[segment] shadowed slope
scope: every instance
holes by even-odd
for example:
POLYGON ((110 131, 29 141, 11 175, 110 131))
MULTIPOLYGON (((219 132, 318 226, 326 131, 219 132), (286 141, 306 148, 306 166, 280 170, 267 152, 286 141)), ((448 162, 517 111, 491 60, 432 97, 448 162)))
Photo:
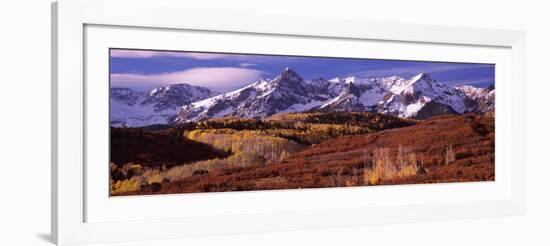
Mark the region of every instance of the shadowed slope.
POLYGON ((191 162, 216 158, 223 158, 229 156, 229 154, 215 149, 205 144, 197 142, 187 139, 176 133, 172 133, 168 131, 160 132, 151 132, 138 129, 122 128, 111 128, 111 162, 120 166, 128 162, 137 163, 146 166, 160 166, 164 165, 169 166, 177 165, 191 162))

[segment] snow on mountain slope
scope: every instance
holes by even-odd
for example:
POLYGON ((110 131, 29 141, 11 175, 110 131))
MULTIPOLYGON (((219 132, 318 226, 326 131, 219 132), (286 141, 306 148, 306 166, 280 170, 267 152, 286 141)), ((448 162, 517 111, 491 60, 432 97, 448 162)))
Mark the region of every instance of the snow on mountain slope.
MULTIPOLYGON (((339 81, 345 85, 341 87, 341 91, 338 96, 326 104, 322 105, 320 109, 328 111, 372 111, 382 100, 388 92, 386 86, 382 81, 382 79, 361 78, 353 77, 349 77, 344 79, 334 79, 330 81, 339 81)), ((383 81, 387 81, 385 77, 383 81)))
POLYGON ((399 80, 388 88, 391 93, 379 106, 378 111, 380 113, 393 115, 401 117, 413 117, 429 102, 434 102, 450 106, 454 111, 461 114, 473 110, 465 101, 466 97, 462 92, 438 82, 432 78, 429 74, 421 73, 408 80, 399 80))
POLYGON ((401 117, 415 117, 423 108, 422 117, 429 117, 440 114, 473 112, 482 108, 486 112, 494 109, 494 90, 481 96, 480 91, 464 87, 460 88, 448 87, 432 78, 429 74, 421 73, 409 79, 394 76, 381 78, 339 77, 328 80, 322 78, 306 81, 290 68, 286 68, 280 75, 271 80, 261 80, 243 88, 183 106, 180 111, 176 120, 178 122, 196 121, 219 117, 263 118, 281 112, 323 111, 330 112, 369 111, 401 117))
POLYGON ((479 88, 467 85, 459 86, 454 88, 464 93, 474 104, 475 110, 473 111, 480 112, 494 112, 495 108, 495 89, 494 85, 490 85, 489 87, 485 88, 479 88))
POLYGON ((283 112, 292 112, 305 111, 318 106, 335 96, 334 85, 331 86, 328 81, 320 80, 306 82, 295 72, 287 67, 280 75, 271 80, 261 80, 241 89, 220 95, 204 100, 192 103, 182 107, 177 119, 180 122, 202 120, 211 118, 227 116, 249 118, 258 118, 270 116, 276 113, 283 112))
POLYGON ((169 124, 175 117, 181 106, 189 103, 216 95, 217 93, 213 92, 206 88, 184 84, 174 84, 154 89, 148 92, 142 91, 136 91, 126 88, 110 88, 110 126, 121 126, 136 127, 157 124, 169 124))
POLYGON ((275 78, 268 80, 263 79, 242 88, 222 94, 215 93, 206 88, 180 84, 162 87, 146 92, 139 92, 124 88, 111 88, 111 126, 142 126, 154 124, 169 124, 223 117, 262 118, 283 112, 298 112, 313 111, 336 112, 367 111, 407 118, 409 117, 426 118, 440 114, 461 114, 469 112, 494 112, 494 87, 482 89, 469 86, 450 87, 435 80, 428 74, 422 73, 408 79, 395 76, 379 78, 346 77, 327 80, 322 78, 306 81, 292 69, 286 68, 275 78))

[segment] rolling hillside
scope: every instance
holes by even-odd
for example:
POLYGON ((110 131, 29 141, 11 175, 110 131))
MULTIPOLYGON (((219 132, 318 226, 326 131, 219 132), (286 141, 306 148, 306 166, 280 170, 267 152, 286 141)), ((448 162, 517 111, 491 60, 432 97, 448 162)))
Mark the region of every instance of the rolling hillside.
POLYGON ((111 162, 119 166, 128 163, 134 163, 150 167, 171 166, 202 160, 227 157, 228 153, 215 149, 208 145, 184 138, 168 131, 160 132, 161 131, 151 132, 138 129, 124 128, 111 128, 111 162))
MULTIPOLYGON (((217 168, 204 169, 205 165, 198 166, 192 174, 170 181, 162 182, 155 186, 143 186, 138 190, 131 191, 121 194, 212 192, 275 189, 289 189, 373 185, 423 183, 450 182, 489 181, 494 180, 494 116, 490 114, 479 115, 470 114, 458 116, 437 116, 410 126, 383 130, 375 132, 362 134, 342 135, 310 145, 302 150, 291 154, 277 161, 266 164, 217 166, 217 168)), ((279 121, 287 121, 293 116, 283 116, 279 121)))

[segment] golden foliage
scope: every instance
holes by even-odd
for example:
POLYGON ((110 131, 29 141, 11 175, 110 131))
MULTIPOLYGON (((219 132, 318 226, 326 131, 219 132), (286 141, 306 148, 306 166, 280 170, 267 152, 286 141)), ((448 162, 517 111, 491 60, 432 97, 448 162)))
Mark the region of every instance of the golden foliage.
POLYGON ((164 179, 162 173, 157 170, 153 171, 152 171, 148 174, 147 170, 143 175, 146 179, 146 181, 148 185, 150 185, 154 183, 162 183, 163 179, 164 179))
POLYGON ((112 187, 111 194, 114 195, 121 193, 136 191, 140 189, 140 184, 137 179, 133 179, 122 180, 116 181, 112 187))
POLYGON ((414 152, 409 153, 406 148, 399 145, 398 152, 394 161, 390 156, 390 148, 378 148, 374 150, 373 165, 371 168, 364 169, 363 174, 364 182, 371 185, 379 184, 381 181, 393 179, 397 177, 401 178, 416 175, 418 170, 418 165, 416 155, 414 152))
POLYGON ((413 176, 417 174, 418 169, 417 167, 412 165, 409 165, 403 168, 398 171, 397 176, 401 178, 411 176, 413 176))
POLYGON ((204 161, 200 161, 193 163, 174 166, 165 170, 161 170, 158 168, 142 168, 146 170, 141 173, 134 176, 129 179, 120 181, 116 181, 112 188, 113 193, 120 193, 139 189, 139 184, 143 183, 149 185, 156 183, 162 183, 165 181, 172 182, 180 180, 187 177, 192 176, 195 171, 210 171, 215 169, 241 167, 265 164, 265 158, 249 153, 239 152, 227 158, 219 159, 218 158, 204 161))
POLYGON ((270 136, 258 130, 248 130, 238 131, 230 129, 217 129, 215 130, 198 130, 190 131, 186 137, 192 140, 204 143, 212 146, 217 149, 235 153, 251 153, 264 158, 269 161, 276 161, 280 160, 285 156, 302 150, 305 147, 288 139, 270 136))
POLYGON ((227 158, 207 160, 184 165, 175 166, 171 168, 166 171, 161 173, 163 177, 171 181, 175 181, 192 175, 194 171, 201 170, 211 171, 211 170, 223 168, 244 167, 263 164, 265 161, 263 157, 255 155, 250 153, 239 152, 227 158))

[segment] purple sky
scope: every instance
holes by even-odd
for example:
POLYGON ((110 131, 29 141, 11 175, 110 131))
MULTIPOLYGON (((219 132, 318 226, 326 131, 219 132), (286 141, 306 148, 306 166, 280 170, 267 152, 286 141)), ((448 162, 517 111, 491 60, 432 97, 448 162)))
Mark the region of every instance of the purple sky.
POLYGON ((110 49, 110 55, 111 87, 125 87, 140 90, 146 90, 167 84, 184 83, 206 87, 219 92, 224 92, 236 89, 256 81, 261 78, 268 79, 274 78, 286 67, 290 67, 307 80, 323 77, 327 79, 350 76, 374 77, 397 76, 408 78, 423 72, 430 73, 437 81, 450 85, 461 85, 466 84, 478 87, 486 87, 494 83, 494 65, 487 64, 433 62, 344 58, 306 57, 271 55, 256 55, 188 52, 110 49))

